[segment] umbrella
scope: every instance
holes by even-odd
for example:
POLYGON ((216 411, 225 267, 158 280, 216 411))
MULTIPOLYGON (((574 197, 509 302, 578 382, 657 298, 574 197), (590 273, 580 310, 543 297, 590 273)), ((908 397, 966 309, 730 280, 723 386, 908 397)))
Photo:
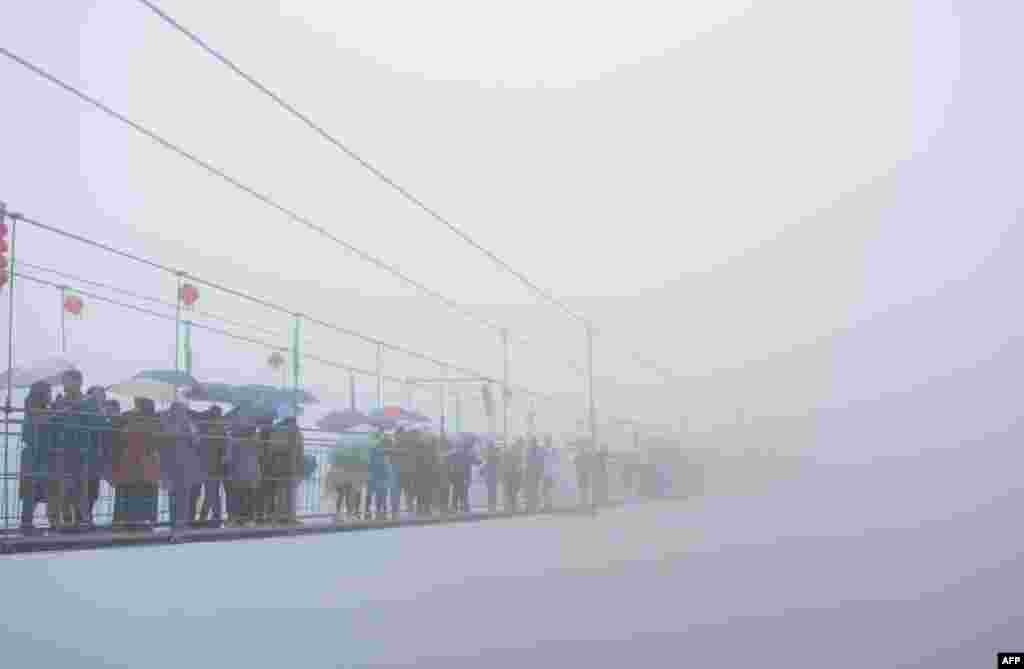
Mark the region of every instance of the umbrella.
POLYGON ((194 377, 182 371, 172 370, 146 370, 135 375, 134 379, 156 381, 176 387, 188 389, 189 391, 201 389, 201 385, 194 377))
POLYGON ((430 423, 431 419, 417 412, 409 410, 396 406, 387 406, 380 409, 376 409, 370 412, 369 416, 374 419, 384 419, 392 421, 396 423, 402 421, 414 423, 430 423))
POLYGON ((276 411, 274 407, 269 405, 254 403, 243 403, 238 404, 231 410, 225 414, 224 418, 230 420, 237 421, 249 425, 260 423, 272 423, 276 418, 276 411))
POLYGON ((319 430, 330 432, 342 432, 358 426, 370 424, 370 418, 358 410, 352 409, 348 409, 341 411, 333 411, 316 423, 319 430))
POLYGON ((262 400, 278 404, 291 403, 296 400, 300 404, 315 404, 320 401, 305 389, 290 389, 258 384, 235 386, 236 391, 243 397, 254 401, 262 400))
POLYGON ((176 387, 172 384, 152 379, 140 378, 133 378, 115 385, 108 388, 108 392, 125 397, 141 397, 150 399, 156 402, 170 403, 177 399, 176 387))
POLYGON ((235 387, 226 383, 206 383, 197 388, 191 388, 184 394, 187 398, 194 401, 213 402, 217 402, 235 404, 239 396, 235 391, 235 387))
POLYGON ((39 381, 46 381, 53 385, 59 385, 61 381, 61 375, 66 371, 77 368, 74 362, 62 356, 52 356, 32 363, 26 367, 16 367, 0 375, 0 386, 6 387, 10 375, 13 388, 26 388, 39 381))

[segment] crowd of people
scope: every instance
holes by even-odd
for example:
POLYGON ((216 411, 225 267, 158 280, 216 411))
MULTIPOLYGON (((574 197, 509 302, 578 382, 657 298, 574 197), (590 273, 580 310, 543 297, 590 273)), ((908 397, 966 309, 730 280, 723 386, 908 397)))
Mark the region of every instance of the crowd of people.
MULTIPOLYGON (((218 405, 199 412, 178 401, 159 414, 152 399, 135 398, 133 410, 125 411, 97 385, 83 392, 83 374, 71 369, 60 378, 62 392, 56 396, 49 382, 36 382, 25 401, 20 468, 21 527, 25 533, 34 532, 36 506, 45 503, 49 529, 56 531, 80 531, 94 529, 94 510, 103 480, 114 490, 113 530, 149 530, 158 525, 158 500, 161 487, 169 495, 171 532, 189 526, 242 526, 299 523, 296 507, 298 485, 303 477, 304 438, 295 418, 232 410, 225 414, 218 405)), ((470 496, 474 471, 487 488, 487 511, 498 511, 500 488, 504 512, 533 512, 552 508, 558 458, 551 439, 519 438, 506 448, 471 438, 454 444, 435 434, 400 427, 392 432, 378 432, 366 458, 346 454, 344 448, 335 452, 327 483, 336 495, 336 518, 396 517, 403 510, 418 515, 468 512, 472 508, 470 496)), ((607 501, 607 451, 582 450, 574 457, 580 505, 597 505, 607 501)))
MULTIPOLYGON (((534 512, 551 509, 558 476, 559 458, 549 435, 542 441, 534 437, 517 439, 507 448, 500 448, 492 441, 462 438, 461 443, 452 444, 444 437, 424 431, 399 427, 392 433, 380 433, 366 457, 341 449, 335 455, 327 481, 335 500, 335 509, 338 519, 395 518, 403 511, 419 515, 469 512, 472 507, 470 496, 474 474, 487 488, 487 512, 498 512, 500 500, 504 512, 534 512)), ((602 504, 607 501, 607 450, 596 451, 582 450, 574 457, 579 503, 583 505, 602 504)))
POLYGON ((226 414, 216 405, 201 413, 178 401, 159 414, 152 399, 135 398, 133 410, 122 412, 118 401, 107 398, 104 388, 96 385, 83 393, 83 374, 71 369, 60 378, 63 392, 55 397, 48 382, 33 383, 26 400, 23 422, 19 489, 22 531, 32 533, 36 507, 45 502, 49 528, 57 531, 94 529, 94 511, 102 480, 114 489, 113 530, 151 529, 157 525, 160 487, 168 492, 172 531, 200 523, 220 525, 223 506, 230 525, 261 523, 296 524, 296 491, 303 472, 303 436, 294 417, 275 421, 273 416, 251 416, 239 412, 226 414))

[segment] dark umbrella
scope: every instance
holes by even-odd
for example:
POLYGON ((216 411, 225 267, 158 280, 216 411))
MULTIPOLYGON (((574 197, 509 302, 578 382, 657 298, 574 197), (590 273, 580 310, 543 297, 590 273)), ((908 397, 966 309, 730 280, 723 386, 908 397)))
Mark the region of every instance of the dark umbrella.
POLYGON ((343 432, 361 425, 370 425, 371 418, 356 409, 347 409, 342 411, 333 411, 317 422, 317 429, 328 432, 343 432))

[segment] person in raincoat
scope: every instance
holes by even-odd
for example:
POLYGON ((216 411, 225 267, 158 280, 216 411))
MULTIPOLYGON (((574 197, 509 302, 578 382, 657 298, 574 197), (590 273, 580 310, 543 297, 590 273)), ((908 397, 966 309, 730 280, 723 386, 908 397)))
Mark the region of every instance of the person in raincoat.
POLYGON ((482 472, 485 480, 488 493, 488 500, 487 504, 489 513, 493 513, 497 511, 498 491, 498 483, 500 471, 500 464, 501 460, 499 450, 493 440, 489 440, 486 450, 484 466, 482 472))
POLYGON ((136 397, 134 401, 134 409, 114 420, 114 447, 112 457, 111 481, 115 488, 114 519, 115 530, 121 529, 128 530, 151 529, 157 522, 160 475, 160 458, 157 434, 160 428, 154 402, 149 398, 136 397))
POLYGON ((574 462, 576 470, 577 482, 577 486, 580 506, 585 507, 591 505, 591 498, 592 458, 586 447, 581 446, 575 458, 574 462))
POLYGON ((545 445, 543 449, 543 467, 542 490, 542 508, 547 511, 553 510, 553 493, 557 476, 557 467, 558 461, 557 454, 553 446, 551 437, 549 434, 545 440, 545 445))
POLYGON ((417 438, 415 448, 415 456, 414 493, 416 511, 417 515, 429 515, 432 511, 432 501, 434 490, 437 484, 438 476, 438 470, 441 458, 424 434, 417 438))
POLYGON ((99 467, 100 432, 109 424, 102 412, 103 394, 94 389, 90 397, 83 396, 81 391, 83 378, 79 370, 69 370, 61 377, 65 393, 54 402, 55 413, 52 420, 54 428, 54 446, 59 453, 58 472, 59 487, 47 499, 53 498, 57 500, 64 526, 76 526, 80 530, 92 529, 92 508, 98 493, 98 479, 95 474, 99 467))
POLYGON ((416 463, 415 448, 415 434, 400 427, 396 430, 393 440, 394 444, 394 452, 392 456, 392 462, 394 467, 397 491, 392 491, 392 511, 397 512, 401 510, 400 502, 403 495, 406 501, 406 511, 415 512, 415 467, 416 463))
POLYGON ((512 445, 505 448, 503 454, 501 466, 503 489, 505 500, 505 512, 516 513, 518 509, 518 499, 522 483, 523 471, 523 458, 521 440, 516 440, 512 445))
POLYGON ((450 446, 446 437, 442 437, 440 444, 440 450, 437 465, 437 485, 436 504, 441 514, 447 514, 453 511, 454 501, 452 473, 454 465, 452 458, 454 451, 450 446))
POLYGON ((401 511, 401 505, 403 490, 403 467, 408 467, 405 461, 407 458, 407 453, 404 445, 400 444, 396 435, 388 440, 389 460, 392 466, 392 482, 389 499, 389 508, 392 518, 398 518, 401 511))
POLYGON ((286 443, 286 461, 284 466, 287 476, 282 491, 283 498, 281 502, 283 515, 282 522, 291 525, 299 524, 297 513, 297 500, 299 483, 304 474, 304 438, 295 416, 291 415, 283 420, 278 428, 277 436, 286 443))
MULTIPOLYGON (((47 412, 52 400, 52 386, 44 381, 33 384, 25 401, 25 410, 22 427, 22 437, 23 447, 20 458, 20 467, 19 494, 22 502, 21 517, 21 530, 26 534, 34 531, 33 520, 37 504, 46 500, 49 453, 53 436, 47 412)), ((56 517, 50 516, 51 527, 56 525, 56 517)))
POLYGON ((368 471, 369 475, 367 501, 367 516, 375 512, 377 519, 385 518, 387 511, 387 498, 393 482, 393 469, 385 450, 387 446, 388 440, 384 438, 378 440, 370 452, 368 471))
POLYGON ((452 475, 455 497, 453 501, 454 512, 468 513, 471 509, 469 495, 469 488, 471 481, 473 467, 482 463, 475 453, 474 445, 470 442, 461 445, 453 456, 454 464, 452 475))
POLYGON ((172 536, 185 529, 193 519, 189 502, 192 486, 204 479, 199 433, 189 416, 187 406, 181 402, 173 402, 161 421, 161 477, 172 500, 171 506, 172 510, 171 520, 172 536))
POLYGON ((357 518, 360 514, 363 488, 369 480, 369 471, 368 458, 365 447, 359 446, 345 445, 340 440, 338 445, 331 457, 331 466, 328 476, 328 483, 336 492, 336 519, 341 520, 346 516, 351 519, 357 518))
POLYGON ((198 517, 200 524, 212 521, 215 526, 219 525, 221 520, 221 482, 223 478, 226 446, 226 428, 221 408, 215 405, 203 412, 189 412, 190 417, 197 427, 201 438, 200 443, 206 480, 193 485, 190 494, 190 506, 193 517, 198 517), (202 495, 202 503, 200 507, 200 495, 202 495))
POLYGON ((264 521, 280 524, 291 523, 291 515, 294 510, 294 488, 291 484, 302 476, 301 459, 297 462, 295 458, 298 447, 298 440, 301 436, 295 417, 284 417, 277 425, 272 426, 265 456, 264 483, 264 521), (292 503, 288 504, 291 497, 292 503))
POLYGON ((593 456, 593 475, 592 482, 593 488, 594 506, 600 506, 607 505, 609 498, 609 485, 608 466, 609 454, 607 445, 603 445, 593 456))
POLYGON ((236 415, 230 419, 228 427, 228 446, 226 451, 225 478, 229 524, 238 527, 245 526, 255 520, 255 493, 261 479, 259 430, 254 420, 247 419, 241 415, 236 415))
POLYGON ((543 451, 535 438, 531 438, 527 449, 525 478, 526 508, 528 513, 535 513, 539 508, 540 488, 543 478, 544 460, 543 451))

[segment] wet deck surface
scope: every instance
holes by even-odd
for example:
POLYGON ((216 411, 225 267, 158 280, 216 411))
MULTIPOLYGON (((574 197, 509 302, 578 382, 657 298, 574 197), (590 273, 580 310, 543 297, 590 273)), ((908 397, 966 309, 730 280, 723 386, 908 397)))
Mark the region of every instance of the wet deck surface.
MULTIPOLYGON (((258 539, 379 530, 408 527, 482 522, 525 517, 525 512, 497 512, 476 511, 468 513, 424 516, 405 514, 398 518, 363 520, 348 519, 338 522, 333 514, 304 517, 299 525, 262 525, 242 527, 191 528, 172 534, 169 528, 159 527, 153 530, 115 532, 108 528, 101 527, 89 532, 71 532, 67 533, 45 532, 29 535, 10 533, 0 537, 0 553, 7 554, 135 547, 159 545, 258 539)), ((596 510, 572 506, 540 511, 532 515, 594 515, 596 510)), ((616 501, 604 508, 620 507, 624 502, 616 501)))

